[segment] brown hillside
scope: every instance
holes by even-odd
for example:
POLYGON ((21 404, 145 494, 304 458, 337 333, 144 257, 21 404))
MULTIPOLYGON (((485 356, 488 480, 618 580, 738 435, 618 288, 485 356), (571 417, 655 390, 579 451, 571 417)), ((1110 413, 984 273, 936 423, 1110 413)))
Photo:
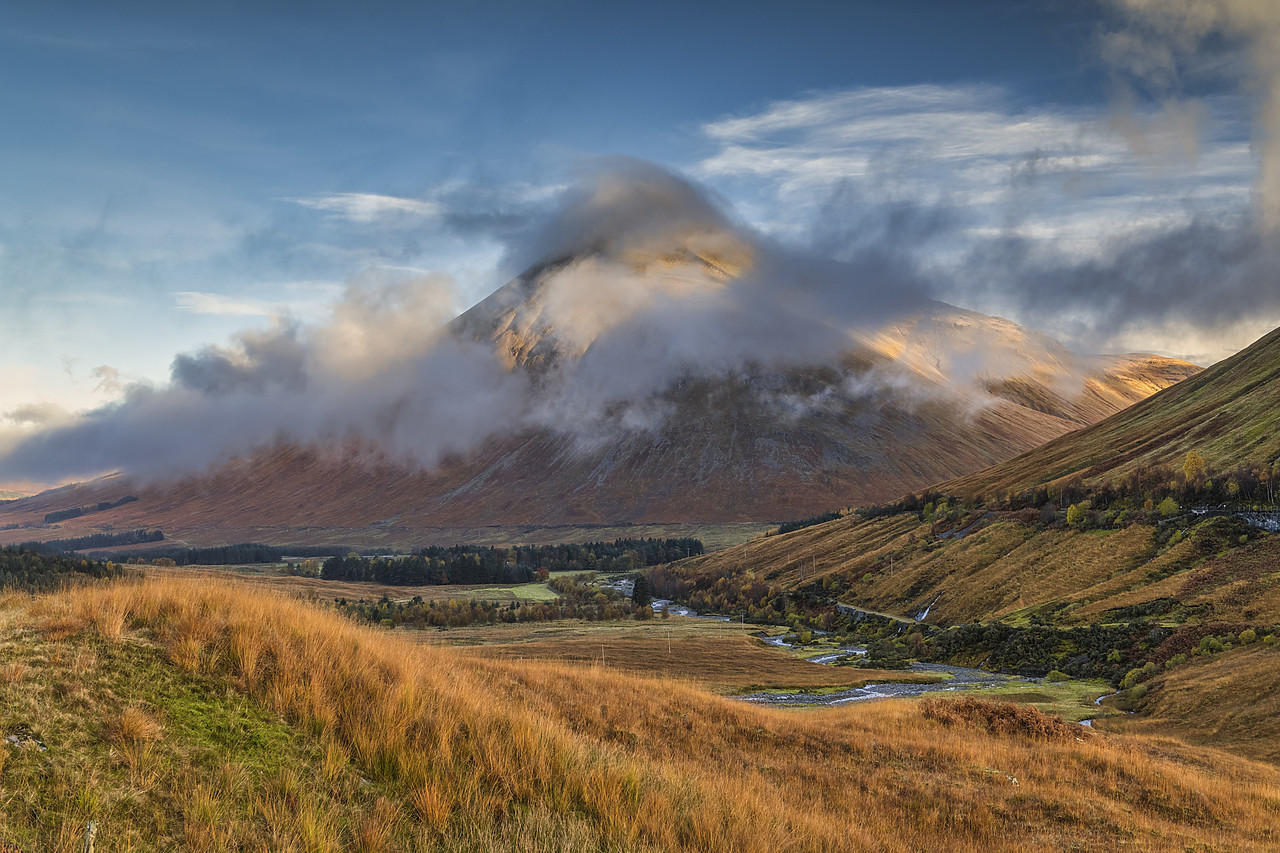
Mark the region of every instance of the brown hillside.
POLYGON ((1270 466, 1280 454, 1280 331, 1275 330, 1241 352, 1090 427, 1065 436, 994 467, 948 482, 942 488, 951 495, 1001 495, 1080 476, 1085 483, 1114 482, 1139 465, 1180 464, 1187 452, 1195 450, 1220 471, 1242 466, 1270 466))
POLYGON ((906 616, 929 610, 929 621, 946 625, 976 619, 1022 619, 1040 610, 1067 624, 1107 620, 1109 610, 1147 606, 1160 616, 1176 609, 1202 619, 1274 620, 1280 612, 1279 540, 1239 524, 1227 537, 1209 521, 1190 518, 1179 524, 1178 536, 1155 537, 1160 514, 1129 506, 1130 523, 1096 530, 1068 527, 1053 507, 1003 511, 997 498, 1080 476, 1085 487, 1113 482, 1137 465, 1180 464, 1188 451, 1196 450, 1221 471, 1253 466, 1269 467, 1280 450, 1280 333, 1279 329, 1230 359, 1104 420, 976 474, 941 484, 935 490, 951 499, 947 512, 923 522, 916 513, 900 513, 868 521, 853 515, 782 536, 758 540, 684 564, 683 572, 704 579, 723 575, 744 587, 760 581, 789 589, 818 580, 841 602, 906 616), (988 501, 973 511, 961 508, 962 501, 982 494, 988 501))
POLYGON ((1141 716, 1107 718, 1107 731, 1161 733, 1175 736, 1192 743, 1209 744, 1251 757, 1274 762, 1280 761, 1280 649, 1257 642, 1249 646, 1209 656, 1194 657, 1149 682, 1149 692, 1141 703, 1141 716))

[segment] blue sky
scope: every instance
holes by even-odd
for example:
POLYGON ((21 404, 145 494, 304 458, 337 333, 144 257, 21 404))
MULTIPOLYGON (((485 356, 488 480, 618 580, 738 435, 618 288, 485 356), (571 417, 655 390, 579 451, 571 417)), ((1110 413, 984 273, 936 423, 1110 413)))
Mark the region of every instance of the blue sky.
POLYGON ((336 303, 368 285, 435 274, 449 283, 443 314, 463 309, 517 273, 521 240, 592 158, 622 154, 660 164, 702 185, 741 221, 774 239, 840 257, 867 250, 909 252, 940 298, 1038 327, 1082 349, 1160 351, 1209 363, 1280 323, 1280 290, 1265 273, 1274 243, 1257 221, 1267 181, 1269 69, 1277 16, 1251 0, 1205 0, 1217 17, 1197 24, 1179 12, 1149 14, 1140 0, 766 2, 94 3, 17 1, 6 5, 0 36, 0 429, 28 429, 117 400, 130 383, 166 384, 174 357, 277 322, 324 323, 336 303))

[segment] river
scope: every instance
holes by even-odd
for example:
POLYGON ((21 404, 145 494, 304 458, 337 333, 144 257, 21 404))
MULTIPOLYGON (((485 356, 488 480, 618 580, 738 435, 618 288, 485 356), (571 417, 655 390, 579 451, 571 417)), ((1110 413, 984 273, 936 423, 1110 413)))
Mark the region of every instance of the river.
MULTIPOLYGON (((783 693, 768 691, 741 695, 735 698, 762 704, 789 706, 808 706, 835 705, 858 701, 889 698, 915 697, 929 693, 990 688, 1029 683, 1029 679, 988 672, 977 669, 938 664, 914 663, 906 672, 943 676, 943 681, 927 684, 891 682, 869 684, 863 687, 818 693, 801 691, 783 693)), ((866 653, 861 646, 850 646, 808 659, 815 664, 831 664, 840 659, 866 653)), ((794 648, 783 636, 763 638, 766 643, 783 648, 794 648)), ((856 678, 856 669, 850 669, 851 678, 856 678)))

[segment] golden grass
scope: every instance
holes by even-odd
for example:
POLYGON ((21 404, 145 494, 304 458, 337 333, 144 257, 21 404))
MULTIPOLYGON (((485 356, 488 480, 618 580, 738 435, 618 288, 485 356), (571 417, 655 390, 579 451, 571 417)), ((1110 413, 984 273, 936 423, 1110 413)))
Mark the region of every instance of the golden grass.
POLYGON ((707 636, 696 630, 672 630, 669 637, 658 622, 655 628, 621 628, 592 635, 541 641, 487 645, 465 651, 478 657, 564 663, 580 666, 597 666, 638 675, 680 679, 721 692, 744 692, 773 688, 813 688, 861 686, 871 682, 901 681, 930 682, 938 678, 905 672, 816 665, 779 651, 748 635, 728 636, 707 636))
POLYGON ((1106 611, 1171 597, 1189 606, 1209 605, 1215 621, 1270 621, 1280 608, 1280 538, 1269 537, 1206 559, 1189 538, 1156 553, 1152 527, 1141 523, 1114 530, 1037 529, 1000 518, 962 539, 938 540, 931 537, 931 525, 919 522, 915 515, 903 514, 866 521, 848 517, 676 564, 685 577, 732 588, 775 585, 784 590, 824 581, 841 601, 866 609, 907 617, 933 602, 928 621, 948 626, 976 619, 1001 619, 1013 622, 1050 603, 1072 605, 1054 617, 1064 625, 1106 621, 1106 611))
POLYGON ((1193 657, 1186 663, 1160 675, 1149 684, 1150 691, 1142 704, 1142 716, 1107 719, 1107 729, 1117 731, 1172 734, 1186 741, 1225 748, 1244 756, 1280 763, 1280 647, 1255 644, 1215 655, 1193 657))
MULTIPOLYGON (((235 584, 166 579, 70 591, 35 602, 32 615, 55 636, 94 637, 97 611, 123 614, 119 638, 98 637, 107 647, 152 642, 165 648, 177 676, 220 690, 238 690, 316 741, 321 770, 305 782, 288 770, 256 785, 252 815, 243 817, 274 850, 582 850, 815 851, 933 849, 995 853, 1030 849, 1165 850, 1200 845, 1215 849, 1266 850, 1280 810, 1280 772, 1268 765, 1151 738, 1102 736, 1045 740, 1022 733, 994 733, 925 718, 916 703, 888 702, 809 713, 792 713, 738 703, 676 681, 551 662, 486 660, 361 627, 316 607, 235 584), (345 759, 381 793, 355 818, 344 818, 323 799, 354 784, 342 768, 345 759), (194 641, 202 650, 194 659, 173 651, 194 641), (179 659, 197 667, 184 673, 179 659)), ((235 849, 218 834, 218 815, 227 811, 213 780, 195 779, 183 787, 181 831, 190 849, 235 849)), ((147 743, 169 745, 181 720, 170 718, 162 740, 147 743)))

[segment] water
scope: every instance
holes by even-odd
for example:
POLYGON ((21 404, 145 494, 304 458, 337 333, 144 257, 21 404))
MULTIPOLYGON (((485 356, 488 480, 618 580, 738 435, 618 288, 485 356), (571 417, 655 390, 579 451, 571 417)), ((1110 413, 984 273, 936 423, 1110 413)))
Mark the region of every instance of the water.
POLYGON ((667 606, 669 615, 706 619, 716 621, 731 621, 729 617, 717 616, 702 616, 691 609, 682 605, 676 604, 666 599, 652 599, 651 606, 655 613, 660 613, 664 605, 667 606))
MULTIPOLYGON (((992 673, 976 669, 936 664, 916 663, 907 672, 951 676, 946 680, 931 684, 887 683, 871 684, 861 687, 820 694, 800 692, 790 693, 754 693, 737 697, 743 700, 772 705, 795 706, 835 705, 874 699, 916 697, 929 693, 1002 687, 1017 683, 1027 683, 1029 679, 992 673)), ((856 678, 856 670, 850 674, 856 678)))

